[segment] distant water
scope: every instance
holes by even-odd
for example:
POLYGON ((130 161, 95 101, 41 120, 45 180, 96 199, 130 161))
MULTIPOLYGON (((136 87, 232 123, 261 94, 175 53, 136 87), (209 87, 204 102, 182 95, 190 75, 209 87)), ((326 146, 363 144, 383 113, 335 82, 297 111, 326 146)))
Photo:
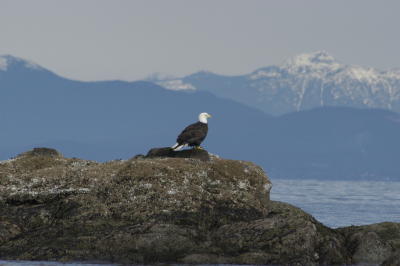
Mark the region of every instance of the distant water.
POLYGON ((400 182, 374 181, 327 181, 305 180, 291 180, 278 179, 272 180, 273 184, 271 192, 271 200, 275 200, 287 202, 301 208, 305 211, 313 215, 317 220, 330 227, 334 228, 353 225, 362 225, 386 221, 395 222, 400 222, 400 182))
MULTIPOLYGON (((400 182, 372 181, 327 181, 305 180, 296 180, 274 179, 271 194, 271 199, 290 203, 301 208, 305 211, 313 215, 319 221, 332 228, 354 225, 361 225, 381 222, 385 221, 400 222, 400 182)), ((119 265, 117 264, 97 264, 71 263, 19 261, 0 261, 0 266, 92 266, 119 265)))

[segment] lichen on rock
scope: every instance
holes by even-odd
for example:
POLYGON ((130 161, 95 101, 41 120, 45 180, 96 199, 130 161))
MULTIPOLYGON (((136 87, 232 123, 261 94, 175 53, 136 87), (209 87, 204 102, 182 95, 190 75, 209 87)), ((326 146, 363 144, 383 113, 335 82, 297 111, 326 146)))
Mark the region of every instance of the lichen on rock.
POLYGON ((169 151, 166 156, 161 155, 159 150, 144 156, 136 156, 129 160, 117 160, 104 163, 64 157, 58 152, 50 149, 41 149, 27 152, 13 159, 0 163, 0 259, 78 261, 98 261, 124 263, 209 263, 304 265, 331 265, 373 260, 362 253, 373 246, 361 242, 365 239, 373 239, 372 243, 383 243, 379 261, 395 261, 399 248, 400 230, 397 224, 372 227, 354 227, 335 230, 326 227, 300 209, 285 203, 270 201, 269 195, 272 184, 262 169, 251 162, 223 159, 210 155, 206 151, 190 150, 175 155, 169 151))

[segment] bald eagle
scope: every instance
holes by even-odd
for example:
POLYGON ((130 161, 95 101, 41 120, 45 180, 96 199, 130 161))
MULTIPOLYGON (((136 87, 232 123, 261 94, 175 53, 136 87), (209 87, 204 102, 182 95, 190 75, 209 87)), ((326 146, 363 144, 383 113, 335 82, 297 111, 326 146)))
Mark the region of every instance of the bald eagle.
POLYGON ((201 149, 200 145, 202 141, 206 138, 208 130, 208 127, 207 118, 211 118, 211 115, 207 113, 200 113, 198 117, 199 121, 188 126, 183 130, 177 138, 177 143, 171 147, 174 151, 180 150, 184 147, 189 146, 196 148, 201 149))

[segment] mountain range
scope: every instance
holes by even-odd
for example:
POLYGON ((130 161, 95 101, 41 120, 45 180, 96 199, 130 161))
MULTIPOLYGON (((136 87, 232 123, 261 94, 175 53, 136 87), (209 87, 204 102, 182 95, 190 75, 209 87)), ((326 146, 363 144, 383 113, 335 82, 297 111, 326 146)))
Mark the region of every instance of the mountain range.
POLYGON ((145 154, 150 148, 170 146, 175 143, 176 137, 185 126, 196 121, 199 113, 205 111, 211 113, 209 134, 203 145, 209 152, 228 158, 252 161, 262 166, 272 178, 365 179, 400 179, 399 161, 400 155, 400 114, 388 110, 325 106, 277 116, 270 115, 254 107, 203 90, 179 91, 166 89, 154 83, 146 81, 127 82, 117 81, 82 82, 64 78, 34 63, 11 56, 1 56, 0 64, 0 160, 8 159, 33 147, 45 146, 55 148, 68 157, 78 157, 101 161, 130 158, 137 154, 145 154))
POLYGON ((148 80, 172 90, 195 91, 208 91, 220 97, 227 98, 259 109, 269 114, 278 115, 296 111, 307 110, 318 107, 331 106, 340 106, 360 108, 380 108, 400 112, 400 69, 383 71, 372 68, 342 64, 325 51, 317 51, 317 52, 301 54, 285 61, 282 65, 274 65, 262 68, 248 74, 236 76, 226 76, 204 71, 189 75, 182 78, 164 77, 153 75, 148 80))

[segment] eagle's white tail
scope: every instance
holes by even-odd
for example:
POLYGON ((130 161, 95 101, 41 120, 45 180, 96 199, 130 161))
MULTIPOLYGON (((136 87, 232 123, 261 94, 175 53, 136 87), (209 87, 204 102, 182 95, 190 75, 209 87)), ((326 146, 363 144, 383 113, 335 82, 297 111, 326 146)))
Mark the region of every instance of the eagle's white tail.
POLYGON ((174 151, 176 151, 180 150, 184 147, 188 145, 186 144, 179 145, 177 142, 176 144, 171 147, 174 151))

